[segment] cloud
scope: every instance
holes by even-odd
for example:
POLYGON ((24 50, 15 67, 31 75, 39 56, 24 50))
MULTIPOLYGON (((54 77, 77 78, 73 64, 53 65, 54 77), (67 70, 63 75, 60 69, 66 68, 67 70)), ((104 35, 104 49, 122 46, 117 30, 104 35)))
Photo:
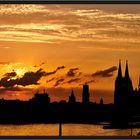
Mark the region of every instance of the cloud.
POLYGON ((9 62, 0 62, 0 65, 9 65, 11 63, 9 62))
POLYGON ((44 71, 41 69, 40 69, 35 72, 26 72, 23 76, 22 78, 17 79, 17 84, 20 85, 24 86, 31 85, 35 85, 40 84, 38 82, 41 78, 41 77, 45 75, 45 71, 44 71))
MULTIPOLYGON (((56 81, 54 85, 54 87, 65 84, 70 84, 80 80, 80 78, 75 78, 68 80, 70 77, 79 76, 83 73, 79 72, 79 73, 76 72, 80 69, 78 68, 73 68, 69 69, 67 73, 65 74, 67 75, 63 75, 59 77, 55 78, 52 78, 49 80, 45 82, 50 82, 56 79, 56 81), (69 81, 66 81, 67 80, 69 81)), ((63 66, 59 67, 54 71, 51 73, 55 73, 55 71, 65 68, 66 67, 63 66)))
POLYGON ((66 79, 60 78, 62 79, 59 79, 55 82, 54 87, 58 86, 66 79))
POLYGON ((58 71, 65 68, 65 66, 59 66, 61 67, 57 67, 56 70, 55 70, 51 72, 46 72, 45 75, 46 76, 52 75, 56 73, 58 71))
POLYGON ((3 75, 6 77, 10 77, 8 78, 13 77, 14 77, 18 74, 17 73, 13 71, 14 72, 10 72, 3 75))
POLYGON ((73 68, 69 69, 69 70, 66 75, 69 77, 72 77, 76 75, 78 70, 80 69, 78 68, 73 68))
POLYGON ((48 80, 46 80, 46 83, 48 83, 56 79, 54 76, 53 78, 52 78, 48 80))
MULTIPOLYGON (((31 71, 24 73, 25 74, 21 77, 19 77, 15 79, 10 79, 13 77, 17 76, 17 73, 13 71, 14 72, 10 72, 3 75, 5 76, 0 80, 0 87, 14 87, 16 85, 26 86, 31 85, 36 85, 40 84, 38 82, 43 76, 47 76, 55 74, 56 72, 60 70, 66 68, 63 66, 59 66, 61 67, 57 67, 54 71, 50 72, 47 72, 45 71, 41 68, 38 70, 34 72, 29 72, 31 71)), ((58 83, 59 85, 59 80, 58 83)))
POLYGON ((45 64, 45 62, 43 62, 39 65, 41 66, 45 64))
POLYGON ((18 75, 14 72, 8 73, 5 74, 5 78, 4 76, 0 81, 0 86, 3 87, 12 87, 16 85, 26 86, 29 85, 35 85, 39 84, 38 82, 43 75, 44 77, 45 72, 41 69, 40 69, 35 72, 27 72, 22 76, 24 77, 14 79, 10 79, 10 78, 15 76, 18 75))
POLYGON ((46 62, 43 62, 38 65, 34 65, 35 68, 40 67, 46 64, 44 63, 46 62))
POLYGON ((17 84, 17 80, 11 79, 7 78, 9 77, 5 77, 1 79, 0 82, 0 87, 12 87, 16 85, 17 84))
POLYGON ((93 77, 99 76, 102 77, 109 77, 113 76, 113 72, 117 70, 117 67, 115 66, 113 66, 107 69, 98 71, 92 74, 93 77))
POLYGON ((28 72, 24 74, 22 78, 18 79, 18 84, 23 86, 30 85, 38 85, 39 84, 38 81, 42 78, 40 77, 52 75, 56 73, 58 71, 65 68, 64 66, 59 66, 61 67, 57 67, 56 70, 55 70, 51 72, 46 72, 42 70, 44 69, 39 69, 38 71, 34 72, 28 72))
POLYGON ((95 80, 90 80, 85 83, 89 84, 95 82, 95 80))
POLYGON ((130 8, 123 8, 128 6, 128 5, 121 8, 117 6, 113 6, 113 8, 108 6, 89 6, 89 5, 82 7, 79 5, 75 7, 71 6, 59 6, 53 5, 55 6, 33 5, 19 5, 9 6, 1 5, 0 8, 1 9, 0 14, 0 22, 1 26, 0 27, 0 31, 2 31, 0 35, 1 40, 13 41, 36 42, 54 42, 59 40, 63 41, 64 39, 67 41, 75 40, 77 41, 82 39, 89 40, 93 40, 93 36, 96 41, 104 41, 104 42, 108 39, 115 39, 115 41, 119 40, 124 41, 124 37, 131 42, 135 40, 139 41, 139 21, 140 15, 138 11, 139 6, 135 5, 136 9, 132 7, 132 11, 128 10, 130 8), (126 10, 128 12, 122 12, 126 10), (35 15, 41 15, 38 17, 35 15), (134 34, 137 32, 137 36, 134 34), (136 10, 138 12, 133 12, 136 10), (47 20, 47 25, 45 24, 47 20), (111 13, 110 11, 111 8, 111 13), (133 25, 132 23, 133 20, 133 25))
POLYGON ((61 67, 57 67, 56 71, 61 70, 59 69, 64 69, 66 67, 64 66, 59 66, 61 67))
POLYGON ((75 79, 71 79, 68 81, 66 82, 69 84, 76 82, 80 80, 80 78, 73 78, 75 79))

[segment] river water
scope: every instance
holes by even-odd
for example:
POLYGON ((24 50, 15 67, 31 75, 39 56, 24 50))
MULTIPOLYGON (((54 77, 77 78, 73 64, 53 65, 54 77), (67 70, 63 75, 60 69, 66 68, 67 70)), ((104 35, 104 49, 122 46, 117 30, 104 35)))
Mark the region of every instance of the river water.
MULTIPOLYGON (((58 136, 59 132, 59 125, 57 124, 31 124, 29 125, 0 125, 0 136, 58 136)), ((103 125, 98 125, 80 124, 62 124, 62 136, 129 136, 131 132, 131 130, 129 129, 102 129, 103 125)), ((136 135, 140 130, 140 129, 133 129, 133 134, 136 135)))

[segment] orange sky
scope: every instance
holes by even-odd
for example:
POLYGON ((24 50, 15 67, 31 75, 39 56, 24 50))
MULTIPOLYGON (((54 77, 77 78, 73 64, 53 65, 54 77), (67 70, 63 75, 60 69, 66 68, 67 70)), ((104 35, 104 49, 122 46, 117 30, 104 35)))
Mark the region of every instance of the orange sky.
POLYGON ((81 100, 81 92, 82 84, 89 82, 92 101, 99 101, 100 97, 104 98, 105 102, 112 102, 113 100, 114 81, 117 73, 118 59, 122 60, 123 73, 125 66, 125 60, 128 60, 130 73, 134 87, 137 87, 140 69, 139 61, 140 55, 140 30, 139 32, 140 24, 140 5, 94 5, 96 4, 88 5, 33 5, 0 5, 0 78, 1 76, 0 85, 0 97, 8 99, 30 99, 36 90, 46 88, 52 100, 56 100, 67 99, 73 87, 78 99, 81 100), (13 73, 16 75, 12 76, 5 73, 13 73), (28 82, 31 74, 32 82, 28 82), (5 85, 5 81, 3 79, 7 81, 9 85, 5 85))

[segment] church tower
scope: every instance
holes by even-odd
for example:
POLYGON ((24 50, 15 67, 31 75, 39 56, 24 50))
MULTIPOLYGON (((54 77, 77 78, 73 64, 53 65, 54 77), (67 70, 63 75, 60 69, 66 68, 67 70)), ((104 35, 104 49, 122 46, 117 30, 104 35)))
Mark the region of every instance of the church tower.
POLYGON ((123 93, 123 81, 122 72, 121 65, 121 61, 119 60, 118 74, 115 81, 115 86, 114 99, 114 103, 116 106, 120 106, 122 104, 121 97, 123 95, 122 91, 123 93))
POLYGON ((122 80, 122 71, 121 64, 121 60, 119 60, 119 65, 117 78, 118 79, 122 80))
POLYGON ((82 101, 84 103, 89 103, 89 85, 85 84, 83 86, 82 101))
POLYGON ((114 100, 114 104, 119 107, 124 107, 124 108, 128 106, 131 100, 131 98, 133 95, 133 87, 131 79, 129 75, 128 61, 126 61, 125 73, 124 77, 122 77, 121 62, 119 61, 118 75, 115 81, 115 85, 114 100))
POLYGON ((74 91, 72 89, 71 95, 69 97, 69 101, 67 102, 71 103, 75 103, 76 102, 76 98, 74 94, 74 91))
POLYGON ((128 65, 128 61, 126 61, 126 66, 125 73, 124 82, 125 80, 125 84, 124 87, 125 85, 125 90, 126 96, 131 96, 129 95, 133 93, 133 87, 131 79, 129 75, 128 65))

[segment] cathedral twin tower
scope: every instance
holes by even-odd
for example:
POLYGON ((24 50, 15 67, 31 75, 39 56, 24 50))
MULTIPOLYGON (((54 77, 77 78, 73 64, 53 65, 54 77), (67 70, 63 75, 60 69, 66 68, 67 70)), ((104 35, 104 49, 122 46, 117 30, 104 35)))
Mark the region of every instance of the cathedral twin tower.
MULTIPOLYGON (((119 61, 118 74, 115 81, 114 99, 114 104, 115 106, 120 108, 125 109, 128 107, 135 107, 140 105, 140 79, 139 82, 138 89, 137 87, 134 91, 133 88, 133 86, 131 78, 130 78, 128 66, 128 61, 126 61, 125 73, 124 76, 122 74, 121 61, 119 61)), ((83 85, 82 102, 82 103, 86 103, 86 104, 90 102, 89 86, 86 84, 84 85, 83 85)), ((76 100, 75 96, 74 95, 73 90, 71 96, 69 96, 69 102, 75 102, 76 100)))
POLYGON ((115 82, 114 100, 114 104, 118 107, 127 107, 129 106, 140 102, 140 96, 139 91, 134 91, 133 88, 132 82, 130 76, 129 77, 128 61, 126 61, 125 75, 123 76, 122 77, 121 61, 119 61, 118 75, 117 76, 115 82))

